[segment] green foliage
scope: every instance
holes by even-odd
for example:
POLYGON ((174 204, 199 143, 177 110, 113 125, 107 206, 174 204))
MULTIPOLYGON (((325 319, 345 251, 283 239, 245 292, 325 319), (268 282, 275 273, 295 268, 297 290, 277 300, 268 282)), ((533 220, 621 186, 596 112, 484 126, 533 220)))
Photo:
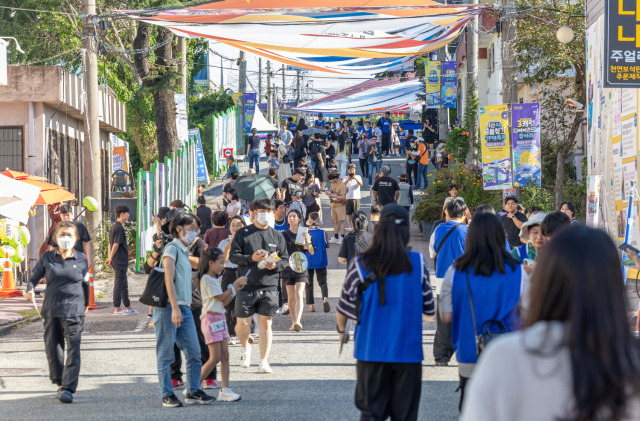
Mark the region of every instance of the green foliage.
POLYGON ((448 133, 445 146, 446 151, 458 162, 464 162, 467 156, 469 149, 469 138, 468 133, 465 129, 459 128, 455 128, 450 132, 448 133))
POLYGON ((419 224, 422 222, 433 222, 442 218, 443 203, 448 195, 446 192, 439 191, 441 192, 428 192, 424 199, 421 200, 416 206, 411 218, 414 223, 419 224))
MULTIPOLYGON (((108 257, 109 249, 109 231, 114 222, 107 220, 103 220, 92 239, 95 253, 95 262, 104 268, 102 270, 110 271, 111 269, 104 264, 108 257)), ((129 259, 135 258, 137 233, 136 222, 126 222, 125 227, 129 255, 129 259)))

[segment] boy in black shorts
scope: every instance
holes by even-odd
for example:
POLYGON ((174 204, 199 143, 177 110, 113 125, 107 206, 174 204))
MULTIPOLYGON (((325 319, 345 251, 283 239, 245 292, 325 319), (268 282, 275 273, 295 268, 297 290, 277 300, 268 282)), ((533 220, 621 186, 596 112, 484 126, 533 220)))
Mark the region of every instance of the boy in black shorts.
POLYGON ((250 368, 251 350, 249 346, 250 328, 253 314, 257 312, 260 335, 259 347, 260 351, 260 363, 258 369, 260 373, 273 373, 267 360, 271 345, 272 339, 271 319, 278 309, 278 292, 279 274, 288 264, 288 254, 286 244, 282 234, 269 226, 270 221, 274 221, 275 203, 270 199, 260 199, 252 202, 251 213, 253 224, 238 231, 235 235, 230 252, 230 261, 238 266, 238 274, 249 278, 245 288, 237 292, 235 314, 237 318, 236 332, 242 346, 242 350, 240 366, 244 368, 250 368))

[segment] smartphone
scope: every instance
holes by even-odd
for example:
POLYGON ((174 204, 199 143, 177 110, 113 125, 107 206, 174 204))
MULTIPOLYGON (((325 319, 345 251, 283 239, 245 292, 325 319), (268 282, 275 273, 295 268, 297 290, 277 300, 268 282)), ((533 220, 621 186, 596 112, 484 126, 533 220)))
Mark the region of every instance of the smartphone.
POLYGON ((530 259, 524 259, 523 262, 524 266, 531 269, 535 269, 535 265, 536 263, 534 260, 530 259))
POLYGON ((630 245, 626 243, 624 243, 619 246, 619 249, 626 252, 628 251, 631 251, 636 254, 640 255, 640 250, 637 249, 630 245))

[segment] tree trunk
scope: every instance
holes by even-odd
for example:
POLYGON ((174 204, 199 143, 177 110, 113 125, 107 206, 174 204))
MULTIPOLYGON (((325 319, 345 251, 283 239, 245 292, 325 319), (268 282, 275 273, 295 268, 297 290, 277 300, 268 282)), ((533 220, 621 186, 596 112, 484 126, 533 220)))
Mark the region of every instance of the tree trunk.
POLYGON ((164 161, 164 157, 171 157, 171 154, 177 151, 178 147, 178 143, 176 121, 176 108, 174 96, 175 92, 169 88, 158 88, 154 93, 155 112, 157 131, 158 154, 160 162, 164 161))
POLYGON ((563 191, 565 168, 565 162, 567 151, 564 145, 563 145, 558 148, 557 152, 556 171, 555 194, 555 206, 558 210, 563 200, 563 191))

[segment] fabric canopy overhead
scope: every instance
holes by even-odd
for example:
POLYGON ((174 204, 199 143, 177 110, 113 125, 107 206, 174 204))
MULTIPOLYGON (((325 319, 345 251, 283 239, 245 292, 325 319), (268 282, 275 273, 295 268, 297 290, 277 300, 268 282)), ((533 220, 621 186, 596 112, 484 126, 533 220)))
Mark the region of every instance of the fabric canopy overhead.
POLYGON ((484 5, 444 5, 428 0, 321 0, 311 8, 308 1, 298 0, 220 0, 182 8, 159 10, 119 11, 151 24, 164 26, 180 36, 208 38, 286 64, 307 69, 346 74, 363 73, 370 74, 407 67, 415 57, 439 49, 455 39, 473 17, 488 7, 484 5))
POLYGON ((353 117, 364 116, 377 113, 401 111, 416 104, 423 102, 417 95, 422 92, 423 83, 417 78, 406 80, 395 79, 376 79, 367 81, 342 90, 326 97, 303 104, 294 109, 302 112, 315 113, 321 112, 328 117, 336 117, 342 114, 353 117))

